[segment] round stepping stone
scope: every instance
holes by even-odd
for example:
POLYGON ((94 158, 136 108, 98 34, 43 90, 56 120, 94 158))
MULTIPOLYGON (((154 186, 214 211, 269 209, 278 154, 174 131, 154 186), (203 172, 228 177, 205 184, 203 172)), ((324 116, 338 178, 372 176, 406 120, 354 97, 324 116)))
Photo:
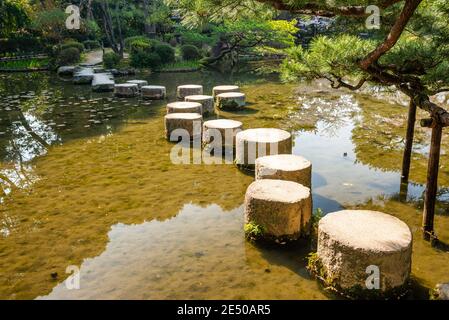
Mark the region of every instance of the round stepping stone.
POLYGON ((236 136, 236 157, 235 161, 237 165, 247 167, 254 167, 257 158, 269 155, 284 154, 291 154, 292 150, 292 138, 290 133, 281 129, 271 128, 259 128, 255 129, 250 129, 239 132, 236 136))
POLYGON ((227 110, 232 110, 241 109, 245 107, 246 103, 246 98, 245 94, 236 92, 227 92, 229 93, 224 93, 216 95, 216 105, 218 109, 227 110))
POLYGON ((145 80, 130 80, 126 82, 132 84, 137 84, 139 89, 139 90, 144 86, 148 85, 148 82, 145 80))
POLYGON ((224 93, 235 92, 240 92, 240 90, 239 86, 233 85, 223 85, 219 86, 215 86, 212 91, 214 99, 215 99, 217 95, 224 93))
POLYGON ((329 214, 320 220, 318 228, 318 243, 317 256, 320 275, 324 275, 324 279, 329 279, 327 285, 344 292, 352 292, 356 288, 359 293, 368 291, 367 279, 374 268, 379 271, 380 282, 378 290, 368 290, 377 293, 385 293, 390 290, 398 288, 406 284, 409 279, 411 268, 412 242, 412 235, 408 226, 403 222, 395 217, 381 212, 361 210, 345 210, 329 214))
POLYGON ((167 110, 167 114, 172 113, 197 113, 202 114, 202 106, 200 103, 190 102, 172 102, 174 103, 169 103, 166 108, 167 110))
POLYGON ((239 121, 224 119, 219 119, 217 120, 212 120, 204 122, 203 127, 203 144, 211 148, 230 147, 235 148, 235 138, 238 132, 242 131, 243 124, 239 121), (222 139, 215 140, 218 135, 222 139))
POLYGON ((166 95, 166 87, 162 86, 142 86, 141 88, 142 96, 144 99, 155 100, 160 100, 165 99, 166 95))
POLYGON ((203 86, 201 85, 182 85, 177 87, 177 98, 182 101, 185 100, 185 97, 193 95, 203 95, 203 86))
POLYGON ((278 240, 296 240, 302 235, 309 234, 309 223, 312 213, 312 201, 310 189, 294 182, 279 180, 264 179, 253 182, 248 188, 245 197, 244 211, 245 213, 245 230, 248 237, 253 236, 249 233, 256 228, 261 231, 259 236, 265 239, 278 240))
POLYGON ((119 96, 120 97, 135 97, 138 93, 139 91, 138 86, 137 84, 125 83, 123 84, 116 84, 114 87, 115 95, 119 96))
POLYGON ((201 137, 202 118, 201 114, 195 113, 170 113, 165 116, 165 130, 166 138, 170 140, 170 137, 174 130, 178 129, 182 129, 186 130, 189 135, 191 139, 193 139, 199 136, 201 137))
POLYGON ((214 99, 212 96, 202 95, 191 95, 193 96, 189 96, 185 97, 185 101, 188 102, 193 102, 200 103, 202 106, 203 114, 213 114, 214 112, 214 99))
POLYGON ((287 154, 283 154, 279 155, 274 155, 257 158, 255 164, 255 174, 256 180, 265 179, 274 179, 291 181, 296 182, 309 188, 311 188, 312 165, 310 161, 300 156, 287 154))

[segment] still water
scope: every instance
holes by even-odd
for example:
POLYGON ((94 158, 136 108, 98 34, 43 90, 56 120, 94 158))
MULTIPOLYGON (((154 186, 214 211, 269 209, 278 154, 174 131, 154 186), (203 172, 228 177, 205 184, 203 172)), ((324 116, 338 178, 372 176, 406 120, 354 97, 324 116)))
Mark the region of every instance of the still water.
MULTIPOLYGON (((47 73, 0 75, 0 299, 91 299, 114 298, 147 299, 331 299, 308 274, 305 268, 307 254, 314 250, 313 243, 305 242, 283 247, 258 247, 245 241, 243 231, 243 201, 246 188, 254 179, 231 165, 175 165, 170 162, 171 144, 165 140, 163 119, 165 103, 115 98, 111 93, 93 94, 88 86, 75 86, 47 73), (80 267, 80 290, 68 290, 64 280, 69 276, 65 271, 68 266, 80 267)), ((449 253, 445 245, 435 250, 421 240, 419 231, 429 138, 428 131, 418 128, 408 198, 399 202, 400 164, 407 107, 371 95, 332 90, 323 82, 305 83, 294 85, 281 84, 276 77, 263 77, 249 73, 229 75, 210 73, 185 73, 181 74, 144 74, 137 77, 168 87, 169 101, 174 99, 176 86, 188 83, 203 84, 207 93, 217 84, 239 84, 247 95, 248 109, 235 113, 221 112, 212 118, 227 118, 242 121, 245 128, 276 127, 290 131, 294 137, 293 152, 312 160, 314 206, 326 213, 345 208, 371 208, 392 214, 407 222, 414 234, 413 278, 425 291, 437 283, 449 281, 449 253)), ((449 143, 444 136, 440 181, 441 189, 436 222, 437 234, 444 243, 449 243, 449 155, 449 143)))

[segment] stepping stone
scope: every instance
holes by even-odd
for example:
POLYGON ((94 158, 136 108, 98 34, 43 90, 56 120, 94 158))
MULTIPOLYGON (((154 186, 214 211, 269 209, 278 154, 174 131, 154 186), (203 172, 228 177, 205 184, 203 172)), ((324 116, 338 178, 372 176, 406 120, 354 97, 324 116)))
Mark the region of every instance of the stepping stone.
POLYGON ((73 75, 77 68, 76 66, 62 66, 58 68, 57 73, 58 75, 63 76, 73 76, 73 75))
POLYGON ((114 90, 115 82, 113 78, 112 74, 104 73, 95 73, 92 82, 92 90, 96 92, 112 91, 114 90))
MULTIPOLYGON (((169 141, 172 133, 177 129, 185 129, 191 140, 195 138, 201 137, 202 115, 198 113, 170 113, 165 116, 165 131, 166 137, 169 141)), ((180 135, 176 134, 177 138, 180 135)))
POLYGON ((368 290, 372 293, 383 294, 394 289, 399 289, 407 283, 410 277, 412 248, 412 235, 410 229, 405 223, 393 216, 381 212, 361 210, 344 210, 329 214, 320 220, 318 229, 317 270, 325 279, 329 279, 326 284, 341 292, 347 293, 356 291, 361 294, 368 291, 367 282, 369 268, 378 268, 380 280, 379 290, 368 290))
POLYGON ((142 96, 144 99, 155 100, 162 100, 166 98, 166 87, 162 86, 142 86, 141 88, 142 96))
POLYGON ((240 92, 240 90, 239 86, 233 85, 222 85, 218 86, 215 86, 212 91, 214 99, 215 99, 217 95, 224 93, 235 92, 240 92))
POLYGON ((138 93, 139 91, 138 86, 137 84, 125 83, 123 84, 116 84, 114 88, 115 88, 115 95, 119 97, 135 97, 138 93))
POLYGON ((212 96, 202 95, 191 95, 193 96, 189 96, 185 97, 185 101, 188 102, 193 102, 200 103, 202 106, 203 114, 214 114, 214 99, 212 96))
POLYGON ((182 85, 177 87, 177 96, 178 100, 183 101, 185 100, 185 97, 193 95, 203 95, 203 86, 201 85, 182 85))
POLYGON ((148 82, 145 80, 130 80, 125 83, 136 84, 137 84, 140 91, 142 87, 148 85, 148 82))
POLYGON ((224 119, 219 119, 217 120, 212 120, 204 122, 203 127, 203 144, 210 148, 224 148, 229 147, 234 148, 236 136, 238 132, 242 131, 243 124, 239 121, 224 119), (218 135, 221 139, 216 140, 218 135))
POLYGON ((300 156, 287 154, 283 154, 279 155, 274 155, 257 158, 255 164, 255 176, 256 180, 265 179, 274 179, 291 181, 296 182, 309 188, 311 188, 312 165, 310 161, 300 156))
POLYGON ((77 71, 74 73, 72 82, 75 84, 91 84, 92 81, 94 76, 94 72, 92 68, 81 68, 81 69, 77 71))
POLYGON ((216 98, 216 106, 218 109, 225 110, 236 110, 244 108, 246 104, 246 98, 245 94, 236 92, 229 92, 227 93, 222 93, 217 95, 216 98))
POLYGON ((292 150, 292 138, 290 133, 281 129, 271 128, 258 128, 256 129, 250 129, 239 132, 236 136, 236 157, 235 161, 238 166, 253 168, 257 158, 269 155, 284 154, 291 154, 292 150))
POLYGON ((312 213, 312 199, 310 189, 294 182, 279 180, 264 179, 253 182, 248 188, 245 197, 244 211, 245 215, 245 230, 250 238, 251 236, 248 232, 248 226, 260 228, 262 234, 260 236, 265 239, 281 241, 290 240, 295 240, 304 235, 309 234, 309 223, 312 213))
POLYGON ((202 106, 200 103, 190 102, 175 102, 167 104, 166 111, 167 109, 167 114, 172 113, 197 113, 202 114, 202 106))

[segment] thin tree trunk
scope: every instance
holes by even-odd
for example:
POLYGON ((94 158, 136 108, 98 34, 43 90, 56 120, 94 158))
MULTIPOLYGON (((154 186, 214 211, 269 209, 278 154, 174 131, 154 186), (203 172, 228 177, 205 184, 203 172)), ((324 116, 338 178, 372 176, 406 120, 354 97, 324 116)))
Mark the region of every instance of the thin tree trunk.
POLYGON ((423 220, 423 225, 424 237, 426 240, 430 240, 435 237, 434 228, 434 221, 435 209, 438 185, 438 178, 440 154, 440 150, 442 135, 442 126, 435 122, 432 127, 432 134, 427 176, 427 185, 425 193, 423 220))
POLYGON ((116 19, 118 30, 119 43, 120 47, 119 51, 120 57, 122 57, 123 59, 124 53, 124 42, 122 32, 121 24, 119 16, 120 8, 118 0, 115 7, 116 19))
POLYGON ((401 179, 400 196, 401 201, 406 201, 408 192, 409 176, 410 171, 411 159, 413 145, 415 124, 416 120, 416 111, 417 107, 413 100, 411 100, 409 105, 408 120, 407 125, 405 146, 403 158, 401 179))

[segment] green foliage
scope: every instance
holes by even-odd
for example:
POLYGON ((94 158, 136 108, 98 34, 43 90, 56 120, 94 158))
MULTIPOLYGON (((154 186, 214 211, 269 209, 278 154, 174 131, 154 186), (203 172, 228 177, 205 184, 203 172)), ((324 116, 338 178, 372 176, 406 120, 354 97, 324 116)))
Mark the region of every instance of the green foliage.
POLYGON ((333 78, 338 77, 342 78, 346 76, 356 77, 362 75, 362 70, 353 67, 359 61, 375 47, 375 43, 370 40, 364 40, 358 37, 349 35, 340 35, 332 38, 325 36, 321 36, 314 39, 310 45, 310 50, 305 50, 300 45, 287 50, 288 56, 281 67, 283 79, 290 81, 297 81, 301 79, 326 78, 333 78))
POLYGON ((105 68, 109 69, 113 69, 117 67, 121 61, 121 56, 114 52, 106 52, 103 56, 103 63, 105 68))
POLYGON ((201 57, 200 52, 197 47, 196 47, 192 45, 183 45, 181 48, 181 52, 183 59, 188 61, 191 60, 196 60, 200 58, 201 57))
POLYGON ((29 15, 31 10, 30 6, 27 0, 2 0, 0 3, 0 37, 9 37, 17 32, 21 29, 28 25, 30 21, 29 15))
POLYGON ((253 222, 250 222, 244 225, 244 230, 246 238, 250 240, 257 240, 262 238, 265 232, 263 227, 253 222))
POLYGON ((155 69, 161 65, 162 63, 161 57, 156 53, 155 52, 137 51, 136 51, 131 53, 130 60, 130 64, 132 67, 139 68, 148 68, 155 69))
POLYGON ((1 61, 0 64, 0 69, 26 69, 43 68, 48 66, 49 64, 49 60, 48 58, 42 59, 37 59, 33 58, 33 59, 20 60, 16 61, 1 61))
POLYGON ((58 55, 57 61, 58 65, 69 65, 77 63, 80 59, 80 52, 77 48, 73 47, 68 47, 68 48, 61 50, 58 55))
POLYGON ((317 230, 318 228, 319 221, 324 217, 324 213, 321 208, 317 208, 314 212, 312 216, 312 221, 311 221, 313 229, 317 230))
POLYGON ((0 54, 13 53, 25 53, 23 54, 34 52, 40 52, 44 51, 45 47, 40 38, 33 36, 25 34, 13 36, 7 39, 0 39, 0 54))
POLYGON ((67 31, 65 25, 66 15, 64 11, 55 7, 54 9, 43 10, 38 12, 32 22, 32 27, 43 35, 44 37, 53 42, 57 42, 61 40, 63 33, 67 31))
POLYGON ((186 71, 191 71, 198 70, 201 66, 201 64, 197 61, 180 61, 176 62, 162 65, 158 70, 159 71, 167 72, 186 71))
POLYGON ((173 63, 175 60, 175 52, 174 48, 167 44, 164 44, 160 43, 162 44, 157 44, 154 48, 154 52, 158 54, 161 59, 161 62, 164 64, 173 63))
POLYGON ((148 38, 144 36, 136 36, 125 39, 125 48, 131 53, 141 51, 149 51, 152 45, 152 41, 148 38))
POLYGON ((101 46, 100 42, 96 40, 87 40, 83 42, 84 47, 89 50, 100 48, 101 46))
POLYGON ((62 44, 61 46, 61 50, 64 50, 68 48, 76 48, 81 54, 85 49, 85 48, 83 44, 72 40, 73 41, 68 41, 62 44))
POLYGON ((208 33, 206 34, 195 30, 191 30, 184 27, 178 27, 177 29, 177 33, 181 35, 181 38, 182 44, 187 45, 193 45, 197 47, 197 48, 201 48, 205 45, 211 46, 216 43, 218 39, 217 34, 212 33, 208 33))

